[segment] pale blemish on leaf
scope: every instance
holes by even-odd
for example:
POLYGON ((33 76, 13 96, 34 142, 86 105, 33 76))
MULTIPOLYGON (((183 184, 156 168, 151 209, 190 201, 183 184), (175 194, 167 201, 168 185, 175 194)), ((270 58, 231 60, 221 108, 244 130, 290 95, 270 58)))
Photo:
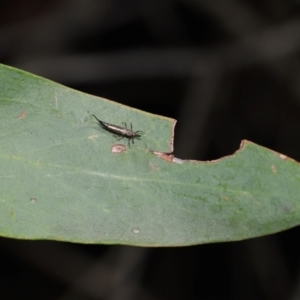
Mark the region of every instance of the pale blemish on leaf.
POLYGON ((279 158, 283 159, 284 161, 287 157, 287 156, 283 154, 279 154, 279 158))
POLYGON ((55 100, 55 106, 57 110, 58 108, 58 100, 56 90, 55 93, 55 98, 54 96, 55 100))
POLYGON ((273 173, 277 173, 277 170, 275 165, 273 165, 272 164, 271 169, 273 173))
POLYGON ((22 119, 25 118, 27 112, 25 110, 23 111, 22 111, 18 117, 18 119, 22 119))
POLYGON ((118 154, 123 152, 126 151, 126 146, 122 144, 116 144, 112 146, 111 149, 111 153, 113 153, 118 154))
POLYGON ((34 204, 38 201, 37 200, 35 197, 31 197, 30 200, 31 203, 34 204))
POLYGON ((92 135, 88 137, 88 139, 93 140, 97 138, 99 136, 97 135, 92 135))
POLYGON ((154 163, 149 163, 150 166, 153 171, 157 171, 158 169, 157 165, 153 164, 154 163))
POLYGON ((10 215, 13 220, 15 219, 15 214, 13 209, 10 209, 10 215))

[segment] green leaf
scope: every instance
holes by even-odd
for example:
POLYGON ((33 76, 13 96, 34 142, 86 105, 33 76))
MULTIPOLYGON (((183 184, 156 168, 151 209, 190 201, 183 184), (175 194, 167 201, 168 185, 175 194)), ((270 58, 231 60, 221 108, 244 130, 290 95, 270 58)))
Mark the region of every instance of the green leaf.
POLYGON ((234 155, 212 162, 182 161, 162 152, 172 152, 172 136, 175 120, 154 115, 76 91, 45 79, 0 64, 1 91, 0 96, 0 236, 27 239, 48 239, 87 243, 123 244, 153 246, 187 245, 212 242, 237 240, 274 233, 298 225, 300 221, 300 171, 299 164, 283 155, 246 141, 234 155), (92 114, 109 123, 119 125, 124 122, 133 124, 133 130, 141 130, 145 133, 129 147, 126 140, 116 141, 112 134, 99 126, 92 114), (116 144, 124 144, 126 151, 113 154, 111 147, 116 144))

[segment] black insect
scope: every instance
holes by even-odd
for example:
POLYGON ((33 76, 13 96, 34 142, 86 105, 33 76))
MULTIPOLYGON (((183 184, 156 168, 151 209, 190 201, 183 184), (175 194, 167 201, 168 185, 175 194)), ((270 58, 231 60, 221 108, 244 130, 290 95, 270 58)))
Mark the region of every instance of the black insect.
POLYGON ((104 129, 118 136, 117 139, 120 140, 125 137, 128 138, 128 145, 130 148, 130 142, 131 140, 134 145, 134 140, 135 138, 139 139, 143 133, 142 131, 133 131, 132 128, 132 124, 130 123, 131 124, 130 128, 131 129, 127 128, 127 124, 123 122, 122 125, 125 127, 121 127, 116 125, 110 124, 100 120, 94 115, 93 115, 95 118, 104 129))

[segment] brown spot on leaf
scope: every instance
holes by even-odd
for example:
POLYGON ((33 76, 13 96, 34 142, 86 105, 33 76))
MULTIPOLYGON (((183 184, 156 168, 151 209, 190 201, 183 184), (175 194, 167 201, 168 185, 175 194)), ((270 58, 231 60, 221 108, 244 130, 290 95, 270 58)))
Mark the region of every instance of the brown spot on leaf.
POLYGON ((272 164, 271 169, 273 173, 277 173, 277 170, 275 165, 273 165, 272 164))
POLYGON ((164 160, 171 162, 173 162, 174 158, 174 155, 166 153, 154 151, 150 151, 154 154, 164 160))

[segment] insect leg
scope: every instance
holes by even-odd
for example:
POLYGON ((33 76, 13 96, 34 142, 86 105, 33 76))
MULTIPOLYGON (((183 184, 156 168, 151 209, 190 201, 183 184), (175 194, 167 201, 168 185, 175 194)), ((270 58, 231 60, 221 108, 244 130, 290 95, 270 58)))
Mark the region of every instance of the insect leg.
POLYGON ((118 141, 122 139, 124 136, 124 135, 119 136, 121 135, 114 135, 114 136, 118 141))

